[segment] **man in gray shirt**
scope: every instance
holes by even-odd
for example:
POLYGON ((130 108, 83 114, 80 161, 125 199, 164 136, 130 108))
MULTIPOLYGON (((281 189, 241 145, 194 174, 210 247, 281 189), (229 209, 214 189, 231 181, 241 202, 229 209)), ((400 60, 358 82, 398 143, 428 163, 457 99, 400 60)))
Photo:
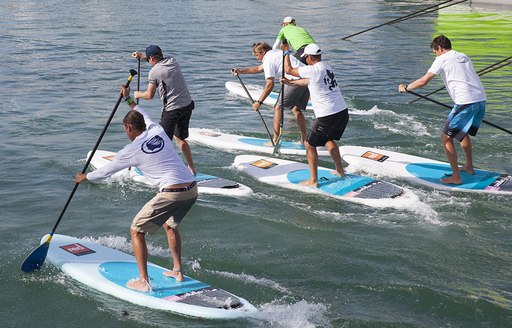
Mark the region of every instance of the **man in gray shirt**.
POLYGON ((194 104, 187 87, 185 80, 178 62, 172 57, 164 57, 161 48, 155 45, 151 45, 145 49, 145 54, 137 51, 132 53, 132 57, 139 59, 145 59, 153 66, 148 75, 148 86, 146 91, 135 91, 134 98, 140 98, 149 100, 153 98, 157 90, 163 103, 162 114, 160 123, 171 140, 176 136, 176 141, 184 156, 192 173, 196 173, 189 144, 186 140, 189 135, 188 130, 190 117, 194 108, 194 104))

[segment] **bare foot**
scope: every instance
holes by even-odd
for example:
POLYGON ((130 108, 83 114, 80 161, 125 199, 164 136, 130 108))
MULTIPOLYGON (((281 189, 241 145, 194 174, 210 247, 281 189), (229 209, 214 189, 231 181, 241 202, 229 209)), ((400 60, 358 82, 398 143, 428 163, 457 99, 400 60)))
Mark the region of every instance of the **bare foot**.
POLYGON ((345 172, 341 173, 335 170, 332 170, 330 173, 334 175, 339 176, 343 178, 347 176, 346 175, 345 172))
POLYGON ((460 170, 465 172, 471 175, 475 175, 475 172, 473 168, 469 168, 466 166, 462 166, 461 165, 460 170))
POLYGON ((316 181, 311 180, 309 179, 310 180, 305 180, 300 182, 300 185, 307 186, 319 187, 318 186, 318 182, 316 181))
POLYGON ((144 279, 132 279, 127 282, 126 287, 131 289, 143 292, 148 292, 152 291, 150 284, 144 279))
POLYGON ((180 269, 175 269, 168 271, 164 271, 163 274, 164 276, 173 278, 178 282, 182 282, 184 279, 184 277, 180 269))
POLYGON ((459 177, 458 179, 453 177, 454 176, 448 176, 448 177, 440 179, 441 183, 447 184, 451 184, 458 185, 462 184, 462 181, 459 177))

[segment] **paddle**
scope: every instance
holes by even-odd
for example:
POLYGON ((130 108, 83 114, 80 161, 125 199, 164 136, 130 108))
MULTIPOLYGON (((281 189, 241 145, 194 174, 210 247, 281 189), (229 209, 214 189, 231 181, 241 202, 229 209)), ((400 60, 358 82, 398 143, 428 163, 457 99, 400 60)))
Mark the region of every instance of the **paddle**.
MULTIPOLYGON (((416 96, 432 102, 450 109, 453 108, 450 106, 433 99, 427 97, 412 91, 408 90, 406 90, 407 92, 412 94, 416 96)), ((485 120, 482 121, 487 124, 503 131, 507 133, 512 134, 512 131, 508 130, 509 129, 504 128, 492 123, 485 120)))
MULTIPOLYGON (((264 125, 271 142, 273 147, 275 147, 275 146, 274 142, 267 125, 266 124, 263 117, 260 112, 258 108, 257 110, 256 110, 260 117, 264 125)), ((239 74, 236 74, 241 84, 252 104, 255 102, 246 87, 244 83, 240 77, 239 74)))
MULTIPOLYGON (((137 91, 140 91, 140 69, 141 61, 139 57, 138 59, 137 76, 137 91)), ((139 98, 137 98, 136 101, 137 104, 139 104, 139 98)))
MULTIPOLYGON (((50 242, 58 226, 78 187, 79 183, 76 183, 63 208, 47 240, 28 255, 21 266, 21 270, 28 273, 29 272, 40 269, 44 262, 48 252, 50 242)), ((81 173, 85 173, 91 161, 94 154, 98 148, 101 141, 123 97, 122 93, 121 93, 114 108, 103 129, 81 173)), ((130 70, 130 75, 125 85, 128 86, 137 73, 134 69, 130 70)))
MULTIPOLYGON (((512 64, 512 61, 508 61, 512 59, 512 56, 510 56, 493 64, 482 69, 478 71, 477 72, 478 76, 481 76, 493 71, 501 68, 508 65, 512 64)), ((426 94, 425 96, 429 96, 440 91, 445 89, 445 86, 444 86, 426 94)), ((411 104, 416 102, 422 99, 421 97, 407 103, 411 104)))
POLYGON ((436 10, 444 8, 463 2, 467 1, 469 0, 464 0, 453 3, 437 9, 438 6, 454 1, 452 0, 448 0, 432 6, 423 9, 412 13, 408 15, 392 20, 387 22, 367 29, 342 38, 341 40, 347 40, 347 39, 352 37, 372 30, 386 25, 390 25, 395 23, 413 18, 419 16, 423 15, 436 10), (436 9, 432 10, 430 10, 434 8, 436 8, 436 9))
MULTIPOLYGON (((282 142, 283 129, 284 121, 284 83, 281 83, 280 98, 280 104, 281 110, 280 117, 279 134, 274 147, 273 156, 275 156, 278 152, 280 146, 282 142)), ((284 64, 285 58, 285 51, 283 51, 282 64, 282 76, 280 77, 284 78, 285 76, 285 66, 284 68, 285 62, 284 64)))

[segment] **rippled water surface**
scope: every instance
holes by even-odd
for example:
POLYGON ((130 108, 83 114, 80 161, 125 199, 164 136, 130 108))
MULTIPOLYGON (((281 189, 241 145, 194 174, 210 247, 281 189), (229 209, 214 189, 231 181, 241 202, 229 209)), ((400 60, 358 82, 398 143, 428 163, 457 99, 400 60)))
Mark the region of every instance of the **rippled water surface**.
MULTIPOLYGON (((196 105, 190 125, 262 137, 266 136, 259 116, 250 110, 249 102, 228 94, 223 83, 234 80, 229 68, 257 65, 250 47, 256 40, 273 43, 283 17, 291 15, 312 34, 325 52, 324 58, 334 69, 353 116, 340 144, 377 147, 443 160, 439 137, 448 110, 424 100, 409 104, 415 97, 396 92, 399 83, 409 82, 425 73, 434 58, 429 48, 432 37, 442 32, 451 38, 455 49, 468 53, 478 71, 512 54, 512 8, 480 8, 463 4, 361 34, 343 42, 343 37, 435 4, 435 1, 208 1, 204 0, 135 2, 117 1, 49 1, 0 1, 0 5, 2 117, 0 199, 1 214, 0 315, 5 327, 450 327, 509 327, 512 319, 511 197, 438 191, 385 176, 376 176, 411 189, 421 198, 417 208, 406 210, 378 209, 264 185, 231 168, 235 153, 193 145, 194 158, 200 171, 236 180, 253 187, 255 193, 250 199, 202 195, 181 226, 184 243, 184 261, 187 274, 230 291, 251 301, 261 312, 253 318, 224 322, 193 319, 140 307, 91 290, 48 265, 35 274, 23 274, 18 267, 44 234, 50 232, 74 184, 73 176, 83 168, 86 154, 93 146, 117 100, 120 85, 137 66, 130 53, 156 43, 180 62, 196 105)), ((111 180, 106 183, 80 186, 56 232, 92 240, 131 253, 128 227, 134 215, 155 192, 126 181, 111 180)), ((475 164, 482 168, 511 173, 512 136, 484 124, 474 140, 475 164)), ((489 98, 486 120, 511 130, 512 65, 481 76, 489 98)), ((127 107, 122 103, 99 148, 116 151, 128 142, 120 123, 127 107)), ((163 232, 148 238, 151 261, 168 266, 169 257, 163 232)), ((299 135, 291 116, 285 118, 285 137, 294 141, 299 135)), ((158 119, 159 100, 141 102, 158 119)), ((246 84, 263 85, 262 75, 242 76, 246 84)), ((149 65, 143 61, 141 86, 145 90, 149 65)), ((451 105, 445 90, 431 97, 451 105)), ((443 85, 438 77, 423 92, 433 91, 443 85)), ((261 113, 270 125, 272 110, 266 107, 261 113)), ((331 161, 323 159, 321 165, 332 166, 331 161)), ((313 113, 305 114, 310 123, 313 113)))

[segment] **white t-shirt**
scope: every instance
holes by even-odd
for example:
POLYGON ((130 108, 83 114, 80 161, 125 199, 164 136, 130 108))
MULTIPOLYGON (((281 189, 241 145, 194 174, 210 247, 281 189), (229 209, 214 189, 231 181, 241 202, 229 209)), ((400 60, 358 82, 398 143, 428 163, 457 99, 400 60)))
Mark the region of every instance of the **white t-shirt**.
POLYGON ((314 112, 316 117, 322 117, 334 114, 342 111, 346 109, 347 105, 342 95, 333 71, 329 65, 322 61, 320 61, 311 66, 298 67, 299 77, 308 79, 308 86, 309 90, 314 112))
POLYGON ((117 153, 113 161, 100 169, 91 172, 87 174, 87 179, 92 181, 105 178, 123 169, 134 166, 141 170, 151 183, 161 189, 167 186, 177 184, 188 183, 196 180, 192 174, 175 151, 173 144, 163 129, 159 124, 153 122, 144 110, 137 105, 134 109, 143 114, 146 125, 146 130, 134 140, 117 153))
MULTIPOLYGON (((263 67, 265 78, 266 79, 270 78, 277 79, 281 78, 282 74, 282 70, 283 52, 282 50, 269 50, 264 56, 262 60, 263 67)), ((291 67, 296 68, 301 66, 305 65, 297 59, 297 58, 293 56, 288 56, 290 57, 291 67)), ((285 74, 285 78, 293 80, 298 78, 291 75, 285 74)))
POLYGON ((463 53, 458 52, 454 50, 451 50, 437 57, 431 66, 428 71, 436 75, 440 75, 454 103, 460 105, 475 103, 486 100, 485 90, 469 58, 463 53))

